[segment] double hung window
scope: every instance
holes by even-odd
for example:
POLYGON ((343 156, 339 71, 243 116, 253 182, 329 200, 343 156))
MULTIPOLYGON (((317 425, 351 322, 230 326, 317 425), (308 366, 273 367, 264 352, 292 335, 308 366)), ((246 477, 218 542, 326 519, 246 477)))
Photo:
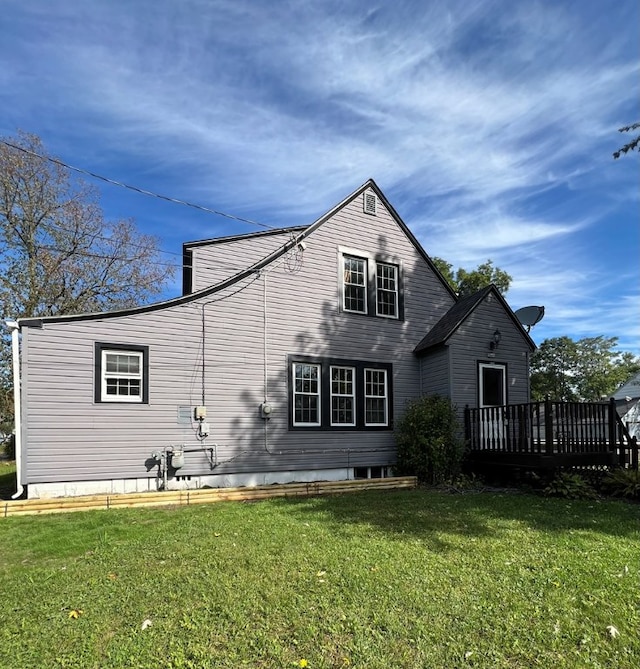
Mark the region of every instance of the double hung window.
POLYGON ((367 368, 364 370, 365 376, 365 425, 370 426, 374 426, 387 425, 387 409, 388 405, 387 392, 387 374, 385 369, 371 369, 367 368))
POLYGON ((331 426, 339 425, 350 426, 355 426, 355 369, 351 367, 331 366, 330 370, 331 382, 331 426))
POLYGON ((394 318, 398 318, 398 266, 392 264, 376 262, 376 315, 394 318))
POLYGON ((367 308, 368 263, 367 259, 344 255, 343 260, 344 264, 343 283, 344 300, 343 305, 345 311, 367 314, 367 308))
POLYGON ((148 346, 129 346, 118 344, 111 344, 95 343, 95 402, 131 403, 148 403, 148 346))
POLYGON ((320 425, 320 367, 318 364, 298 363, 294 363, 293 367, 294 383, 293 394, 294 412, 293 425, 317 426, 320 425))

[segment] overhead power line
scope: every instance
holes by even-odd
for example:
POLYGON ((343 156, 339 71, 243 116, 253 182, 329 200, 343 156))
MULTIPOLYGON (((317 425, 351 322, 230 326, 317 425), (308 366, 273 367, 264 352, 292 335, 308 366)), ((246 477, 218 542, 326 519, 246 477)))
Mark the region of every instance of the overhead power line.
POLYGON ((53 157, 41 155, 28 149, 19 146, 0 138, 0 142, 9 147, 42 160, 49 161, 62 167, 103 181, 141 194, 188 207, 201 211, 223 217, 240 222, 273 230, 278 229, 273 226, 234 215, 176 198, 167 196, 121 182, 98 174, 85 169, 73 166, 53 157))

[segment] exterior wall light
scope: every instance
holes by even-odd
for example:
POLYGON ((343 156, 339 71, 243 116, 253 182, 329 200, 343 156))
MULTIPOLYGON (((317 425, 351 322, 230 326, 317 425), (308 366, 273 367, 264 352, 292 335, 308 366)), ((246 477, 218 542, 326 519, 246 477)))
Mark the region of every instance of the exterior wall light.
POLYGON ((493 335, 492 341, 490 342, 489 347, 490 351, 495 351, 498 347, 500 343, 502 337, 500 331, 496 329, 496 330, 493 335))

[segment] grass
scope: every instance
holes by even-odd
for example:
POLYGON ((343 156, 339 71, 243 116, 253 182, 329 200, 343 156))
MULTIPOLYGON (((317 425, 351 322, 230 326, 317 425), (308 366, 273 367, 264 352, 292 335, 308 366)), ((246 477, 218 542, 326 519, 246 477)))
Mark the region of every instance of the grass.
POLYGON ((283 667, 388 669, 395 667, 614 667, 622 669, 640 666, 638 572, 640 506, 616 501, 570 501, 515 494, 474 493, 455 495, 418 489, 414 491, 374 492, 300 500, 273 500, 257 503, 230 503, 173 509, 140 509, 4 519, 0 524, 0 667, 146 668, 283 667))

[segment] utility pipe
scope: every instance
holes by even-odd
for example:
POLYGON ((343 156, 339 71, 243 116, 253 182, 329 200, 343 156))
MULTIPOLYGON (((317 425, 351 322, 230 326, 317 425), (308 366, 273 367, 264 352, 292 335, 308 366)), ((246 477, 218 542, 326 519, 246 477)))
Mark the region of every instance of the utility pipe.
POLYGON ((21 396, 20 373, 19 340, 19 333, 20 327, 17 321, 7 320, 5 325, 11 333, 12 349, 13 373, 14 415, 14 437, 16 472, 17 492, 10 497, 13 499, 19 498, 24 492, 24 487, 21 483, 22 457, 22 436, 21 413, 21 396))

